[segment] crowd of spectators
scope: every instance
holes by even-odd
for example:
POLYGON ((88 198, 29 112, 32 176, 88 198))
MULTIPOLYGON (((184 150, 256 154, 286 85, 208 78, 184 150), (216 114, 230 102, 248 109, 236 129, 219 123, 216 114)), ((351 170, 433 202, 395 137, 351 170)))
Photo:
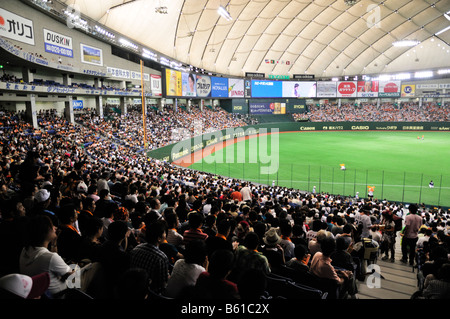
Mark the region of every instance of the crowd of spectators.
MULTIPOLYGON (((169 104, 160 109, 154 108, 148 108, 146 119, 146 139, 147 145, 146 149, 156 149, 194 136, 216 131, 222 129, 238 127, 246 125, 246 123, 238 117, 232 114, 229 114, 219 108, 211 109, 205 106, 201 112, 198 106, 194 106, 187 110, 180 107, 176 110, 169 104)), ((126 115, 118 112, 111 111, 107 113, 108 115, 101 119, 94 111, 81 114, 76 117, 76 121, 81 124, 89 127, 111 140, 118 140, 129 148, 140 149, 144 148, 144 138, 137 139, 136 136, 143 136, 143 129, 142 112, 141 107, 133 106, 128 105, 126 115)))
POLYGON ((363 103, 356 105, 353 103, 345 103, 340 106, 331 103, 318 106, 316 105, 309 105, 307 114, 299 113, 293 115, 295 119, 307 119, 312 122, 323 122, 327 121, 336 122, 340 121, 351 122, 362 121, 374 122, 384 121, 389 122, 393 121, 404 122, 429 122, 450 121, 449 104, 444 104, 440 105, 435 102, 424 102, 421 107, 418 102, 411 102, 398 104, 390 103, 383 103, 379 105, 368 103, 363 103))
MULTIPOLYGON (((330 280, 339 287, 341 297, 357 297, 357 280, 364 280, 364 250, 367 244, 384 250, 383 237, 386 227, 385 216, 394 215, 402 217, 409 212, 401 204, 375 199, 367 200, 324 193, 314 194, 277 186, 260 185, 191 170, 149 158, 134 149, 135 134, 124 144, 119 144, 109 137, 117 132, 119 140, 126 139, 130 129, 138 119, 132 111, 123 118, 106 123, 92 115, 83 119, 84 125, 73 124, 49 111, 39 113, 39 128, 35 129, 14 113, 5 111, 0 114, 0 161, 1 205, 0 234, 1 276, 19 274, 33 278, 44 273, 49 273, 48 289, 42 298, 61 298, 71 292, 71 279, 76 273, 73 264, 82 268, 81 291, 94 298, 145 299, 173 298, 180 299, 226 299, 267 298, 267 282, 271 274, 284 274, 287 269, 299 275, 305 272, 316 278, 330 280)), ((435 263, 435 250, 439 249, 441 256, 448 256, 448 211, 421 206, 417 209, 423 223, 438 240, 428 247, 426 262, 434 264, 429 281, 448 281, 441 275, 448 262, 435 263)), ((217 113, 192 110, 192 119, 202 116, 209 124, 208 129, 216 129, 215 124, 231 125, 235 122, 211 121, 217 113)), ((187 110, 176 124, 190 126, 187 110)), ((169 120, 171 110, 161 111, 161 119, 169 120)), ((0 290, 3 296, 10 286, 6 282, 0 290)), ((227 114, 219 114, 221 121, 227 114)))

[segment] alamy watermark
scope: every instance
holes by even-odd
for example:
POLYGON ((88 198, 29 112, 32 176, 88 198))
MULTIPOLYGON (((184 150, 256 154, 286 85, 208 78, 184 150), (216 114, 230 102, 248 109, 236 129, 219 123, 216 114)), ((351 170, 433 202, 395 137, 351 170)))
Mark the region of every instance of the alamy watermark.
POLYGON ((278 172, 279 164, 279 128, 274 128, 269 130, 265 128, 256 129, 251 127, 246 129, 239 127, 232 128, 211 132, 205 131, 203 122, 199 120, 194 120, 194 125, 190 128, 180 128, 172 131, 172 140, 173 144, 171 152, 173 161, 190 155, 189 161, 193 163, 203 160, 207 164, 219 163, 234 164, 243 163, 260 164, 260 174, 273 174, 278 172), (238 143, 234 145, 234 139, 248 139, 248 148, 246 143, 238 143), (225 154, 217 150, 225 146, 225 154))

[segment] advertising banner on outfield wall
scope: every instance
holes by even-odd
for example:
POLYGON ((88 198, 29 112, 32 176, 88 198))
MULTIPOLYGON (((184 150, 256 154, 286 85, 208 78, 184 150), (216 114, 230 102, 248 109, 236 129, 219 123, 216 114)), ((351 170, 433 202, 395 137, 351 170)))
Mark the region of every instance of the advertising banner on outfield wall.
POLYGON ((278 103, 262 102, 260 103, 250 103, 250 113, 254 115, 262 115, 281 114, 286 114, 286 103, 278 103))
POLYGON ((402 85, 401 88, 401 97, 414 97, 415 95, 415 85, 402 85))
POLYGON ((378 97, 379 86, 379 82, 377 81, 358 81, 358 90, 357 96, 360 97, 378 97))
POLYGON ((99 66, 103 66, 103 62, 102 51, 101 49, 89 46, 85 44, 80 43, 81 59, 83 63, 91 64, 99 66))
POLYGON ((181 73, 182 81, 182 96, 191 97, 195 97, 196 95, 196 82, 195 75, 191 73, 181 73))
POLYGON ((356 97, 357 95, 357 82, 355 81, 345 81, 341 82, 337 82, 337 97, 356 97))
POLYGON ((211 77, 211 97, 228 97, 228 78, 216 77, 211 77))
POLYGON ((150 74, 151 82, 150 80, 151 91, 154 96, 161 96, 162 94, 162 85, 161 76, 159 75, 150 74))
POLYGON ((400 97, 401 85, 401 81, 380 81, 379 86, 379 97, 400 97))
POLYGON ((196 92, 198 97, 210 97, 212 88, 211 87, 211 79, 209 76, 201 75, 197 75, 196 78, 196 92))
POLYGON ((317 92, 316 94, 317 98, 322 98, 326 97, 331 98, 335 98, 337 95, 337 82, 333 81, 326 81, 322 82, 321 81, 317 82, 317 92))
POLYGON ((33 23, 31 20, 27 19, 8 11, 0 8, 0 36, 14 40, 31 45, 35 45, 35 36, 34 32, 33 23))
POLYGON ((166 69, 166 95, 169 96, 181 96, 182 94, 182 78, 181 73, 182 72, 169 69, 166 69))
POLYGON ((43 29, 44 33, 44 46, 46 52, 63 56, 73 58, 72 38, 56 32, 47 29, 43 29))
POLYGON ((244 92, 244 80, 242 79, 237 79, 229 78, 228 81, 228 97, 233 98, 243 98, 245 97, 244 92))

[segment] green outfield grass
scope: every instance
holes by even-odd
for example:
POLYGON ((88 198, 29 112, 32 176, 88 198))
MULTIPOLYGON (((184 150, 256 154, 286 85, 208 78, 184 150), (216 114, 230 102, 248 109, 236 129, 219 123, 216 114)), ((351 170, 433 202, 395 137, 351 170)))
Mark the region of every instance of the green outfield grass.
POLYGON ((313 186, 320 192, 354 196, 358 191, 360 197, 367 197, 367 186, 375 186, 375 197, 392 201, 423 203, 430 205, 450 207, 450 134, 446 132, 381 132, 377 131, 363 132, 339 132, 307 132, 278 134, 276 138, 260 137, 255 141, 246 140, 227 147, 233 150, 222 149, 206 157, 202 161, 192 164, 190 168, 259 183, 272 185, 273 181, 278 185, 312 192, 313 186), (250 155, 260 152, 259 144, 266 143, 268 151, 262 154, 277 156, 271 153, 272 141, 278 143, 279 169, 271 174, 261 173, 261 167, 266 165, 254 161, 250 155), (428 185, 431 179, 436 186, 431 190, 428 185), (347 169, 343 172, 339 165, 344 163, 347 169), (225 158, 230 152, 235 157, 225 158), (245 161, 243 154, 245 150, 245 161))

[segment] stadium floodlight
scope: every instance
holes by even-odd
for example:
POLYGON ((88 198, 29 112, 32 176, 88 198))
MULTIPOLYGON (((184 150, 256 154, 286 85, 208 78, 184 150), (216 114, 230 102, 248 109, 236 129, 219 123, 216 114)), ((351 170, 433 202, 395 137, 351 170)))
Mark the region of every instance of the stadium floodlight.
POLYGON ((221 5, 220 7, 219 5, 218 11, 217 9, 218 14, 222 16, 222 17, 228 21, 232 20, 232 18, 229 12, 221 5))
POLYGON ((441 34, 447 31, 448 30, 450 30, 450 26, 447 27, 441 30, 435 34, 436 36, 441 34))
POLYGON ((407 80, 411 78, 411 74, 409 73, 401 73, 394 75, 394 79, 397 80, 407 80))
POLYGON ((416 45, 420 43, 420 41, 416 40, 400 40, 392 43, 394 47, 411 47, 416 45))
POLYGON ((120 40, 119 38, 119 41, 123 46, 131 48, 135 50, 139 49, 137 48, 139 47, 135 44, 125 39, 121 38, 120 40))
POLYGON ((380 75, 379 77, 379 81, 390 81, 391 79, 391 75, 380 75))
POLYGON ((433 76, 433 72, 431 71, 419 71, 421 72, 416 72, 414 76, 416 78, 429 78, 433 76))

